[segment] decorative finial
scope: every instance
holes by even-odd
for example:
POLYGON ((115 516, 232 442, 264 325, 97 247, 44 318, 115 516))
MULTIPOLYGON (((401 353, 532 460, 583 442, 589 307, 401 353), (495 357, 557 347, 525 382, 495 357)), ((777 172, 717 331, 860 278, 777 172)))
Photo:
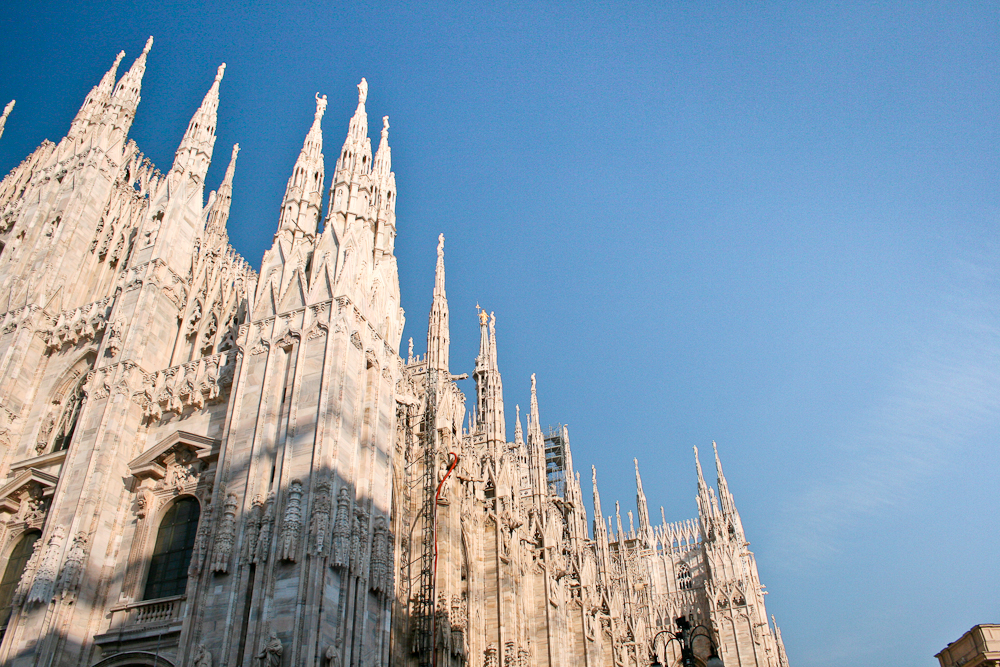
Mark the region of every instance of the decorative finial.
POLYGON ((318 119, 322 118, 323 115, 327 106, 327 95, 320 96, 318 92, 315 95, 316 103, 316 107, 315 118, 318 119))
POLYGON ((408 363, 413 363, 413 339, 414 338, 410 337, 408 343, 408 363))
MULTIPOLYGON (((445 238, 443 233, 440 233, 438 239, 437 253, 439 257, 442 257, 444 253, 444 244, 445 238)), ((478 309, 478 303, 477 306, 478 309)))
POLYGON ((126 55, 124 51, 120 51, 117 55, 114 63, 114 67, 117 68, 120 63, 125 56, 126 55))
POLYGON ((367 80, 363 77, 358 85, 359 97, 359 105, 364 105, 367 99, 368 87, 367 80))
POLYGON ((383 120, 383 126, 381 136, 383 140, 387 139, 389 127, 390 127, 389 122, 389 117, 384 115, 383 120))
POLYGON ((532 393, 535 393, 536 389, 536 376, 533 372, 531 375, 531 389, 532 393))
POLYGON ((226 63, 222 62, 217 70, 217 73, 214 81, 219 82, 223 78, 226 67, 226 63))
POLYGON ((233 145, 231 160, 235 160, 236 159, 240 149, 240 147, 238 143, 237 143, 233 145))
POLYGON ((148 53, 151 49, 153 42, 153 36, 150 36, 147 41, 143 50, 143 54, 148 54, 148 53))

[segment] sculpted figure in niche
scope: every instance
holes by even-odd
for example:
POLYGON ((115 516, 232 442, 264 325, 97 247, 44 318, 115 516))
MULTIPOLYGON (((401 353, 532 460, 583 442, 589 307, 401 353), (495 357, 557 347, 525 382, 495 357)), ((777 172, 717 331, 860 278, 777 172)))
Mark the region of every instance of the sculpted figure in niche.
POLYGON ((335 645, 329 645, 326 649, 324 656, 326 663, 326 667, 340 667, 341 663, 340 656, 341 639, 337 638, 335 645))
POLYGON ((282 643, 273 629, 257 656, 259 663, 259 667, 280 667, 283 650, 282 643))
POLYGON ((198 647, 194 657, 194 667, 212 667, 212 658, 211 654, 202 643, 198 647))

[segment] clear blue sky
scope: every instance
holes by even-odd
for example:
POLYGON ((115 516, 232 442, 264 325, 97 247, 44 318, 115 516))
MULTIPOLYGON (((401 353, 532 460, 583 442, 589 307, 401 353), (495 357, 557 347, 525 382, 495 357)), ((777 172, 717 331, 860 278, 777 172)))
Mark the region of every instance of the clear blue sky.
POLYGON ((527 405, 530 373, 537 373, 543 423, 567 422, 587 494, 590 463, 597 464, 603 499, 635 507, 631 457, 639 458, 650 503, 675 521, 696 514, 691 446, 717 442, 794 667, 935 665, 934 654, 977 622, 1000 622, 998 471, 1000 467, 1000 195, 1000 23, 997 3, 598 3, 490 4, 314 4, 48 3, 4 3, 0 98, 19 100, 0 142, 0 172, 10 170, 44 138, 59 140, 84 97, 121 48, 131 63, 149 34, 155 35, 133 137, 163 171, 220 62, 227 62, 210 187, 220 181, 232 142, 241 143, 230 232, 234 246, 256 266, 271 240, 285 183, 312 116, 317 90, 331 99, 324 123, 328 173, 344 137, 361 76, 368 77, 371 126, 388 113, 399 194, 397 247, 407 330, 423 352, 438 232, 445 233, 454 372, 470 372, 478 343, 475 303, 496 312, 500 363, 509 404, 527 405))

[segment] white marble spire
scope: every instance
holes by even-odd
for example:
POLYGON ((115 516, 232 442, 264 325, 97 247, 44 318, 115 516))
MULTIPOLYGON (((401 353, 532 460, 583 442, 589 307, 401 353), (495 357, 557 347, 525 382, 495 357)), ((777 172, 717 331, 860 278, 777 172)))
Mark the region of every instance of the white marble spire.
POLYGON ((287 185, 282 207, 279 224, 279 233, 285 231, 308 236, 316 235, 321 213, 324 178, 324 157, 322 152, 323 142, 321 122, 327 106, 327 97, 315 93, 316 107, 313 122, 307 134, 287 185))
POLYGON ((228 238, 226 227, 232 200, 233 182, 236 162, 239 151, 239 145, 237 142, 233 147, 230 161, 209 212, 206 224, 206 234, 214 235, 224 239, 228 238))
POLYGON ((189 123, 175 155, 175 160, 171 171, 177 173, 185 173, 197 182, 203 182, 211 161, 216 137, 215 133, 219 103, 219 87, 227 65, 223 62, 218 68, 215 78, 198 109, 194 114, 189 123))
POLYGON ((446 372, 449 368, 449 349, 450 343, 449 320, 449 312, 445 289, 444 242, 444 235, 440 234, 438 239, 436 268, 432 307, 429 318, 427 349, 427 357, 428 368, 446 372))
POLYGON ((82 136, 91 123, 100 121, 101 116, 109 103, 114 90, 117 70, 125 55, 125 51, 119 51, 111 67, 107 70, 98 83, 88 94, 72 122, 67 137, 74 140, 82 136))
POLYGON ((115 109, 116 113, 112 121, 114 125, 127 133, 134 118, 137 107, 140 101, 141 86, 146 66, 147 57, 153 43, 153 37, 150 35, 141 54, 118 83, 111 97, 110 103, 115 109))

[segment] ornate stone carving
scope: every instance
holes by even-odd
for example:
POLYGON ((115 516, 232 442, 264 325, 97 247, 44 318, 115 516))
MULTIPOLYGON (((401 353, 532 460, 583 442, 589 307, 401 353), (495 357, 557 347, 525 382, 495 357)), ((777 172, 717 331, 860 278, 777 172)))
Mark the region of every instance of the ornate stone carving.
POLYGON ((61 597, 65 597, 74 593, 78 586, 88 543, 88 535, 81 531, 74 538, 66 557, 59 580, 59 589, 61 597))
POLYGON ((245 535, 246 536, 244 558, 245 562, 253 562, 255 557, 257 544, 259 536, 263 510, 263 500, 260 495, 255 495, 251 502, 251 506, 247 514, 246 522, 245 535))
POLYGON ((361 566, 366 544, 368 515, 362 507, 355 507, 351 533, 350 548, 350 570, 356 575, 362 572, 361 566))
POLYGON ((389 594, 392 589, 390 581, 392 569, 391 546, 391 538, 384 518, 380 516, 375 521, 372 542, 372 550, 370 560, 370 567, 369 584, 372 591, 382 594, 389 594))
POLYGON ((48 446, 51 439, 52 432, 56 423, 56 414, 50 414, 43 422, 36 439, 35 449, 37 454, 42 454, 48 446))
POLYGON ((497 646, 495 642, 490 642, 484 652, 484 667, 499 667, 497 646))
POLYGON ((60 313, 55 317, 51 327, 47 329, 46 341, 49 349, 54 351, 66 344, 76 344, 82 341, 91 341, 97 333, 105 328, 111 308, 111 298, 106 298, 96 302, 60 313))
POLYGON ((214 508, 212 504, 207 504, 201 512, 198 529, 196 536, 194 547, 189 565, 189 576, 197 576, 202 570, 208 549, 209 537, 211 533, 213 525, 212 517, 214 508))
POLYGON ((330 485, 328 481, 323 481, 317 487, 315 500, 313 504, 310 533, 312 538, 312 554, 321 556, 328 552, 327 545, 330 533, 331 511, 330 485))
POLYGON ((26 601, 28 604, 35 603, 48 603, 52 598, 59 571, 59 563, 65 538, 65 529, 61 526, 56 526, 51 533, 39 562, 33 585, 26 601))
POLYGON ((333 556, 332 565, 339 567, 344 567, 348 565, 350 559, 351 537, 350 506, 350 500, 347 488, 341 488, 338 494, 337 509, 333 532, 333 556))
POLYGON ((235 494, 231 493, 227 495, 223 510, 223 514, 216 537, 210 571, 214 573, 228 573, 230 560, 235 542, 236 516, 238 499, 235 494))
POLYGON ((157 421, 166 413, 182 414, 187 407, 199 409, 207 403, 219 400, 223 393, 223 389, 231 385, 236 355, 236 351, 231 350, 149 374, 144 376, 142 389, 133 394, 133 400, 143 407, 145 416, 151 421, 157 421))
POLYGON ((281 533, 279 544, 279 559, 292 562, 297 562, 297 552, 302 526, 301 506, 302 486, 300 480, 293 480, 289 488, 284 517, 283 517, 281 533))
POLYGON ((446 596, 443 593, 438 596, 437 606, 435 610, 435 630, 436 644, 435 648, 449 653, 451 649, 451 637, 452 633, 450 632, 451 624, 449 616, 446 596))
POLYGON ((107 330, 107 341, 106 348, 111 357, 118 355, 122 347, 125 333, 126 323, 123 318, 118 317, 110 324, 107 330))
POLYGON ((16 607, 23 604, 32 586, 33 578, 38 568, 39 561, 44 550, 42 539, 37 539, 33 547, 33 550, 13 596, 12 605, 16 607))
POLYGON ((267 498, 257 541, 254 562, 261 564, 266 563, 269 557, 274 520, 275 506, 275 497, 272 491, 267 498))
POLYGON ((150 512, 155 509, 156 500, 155 496, 150 488, 146 486, 141 486, 138 491, 136 500, 137 508, 137 515, 139 519, 145 519, 150 512))

